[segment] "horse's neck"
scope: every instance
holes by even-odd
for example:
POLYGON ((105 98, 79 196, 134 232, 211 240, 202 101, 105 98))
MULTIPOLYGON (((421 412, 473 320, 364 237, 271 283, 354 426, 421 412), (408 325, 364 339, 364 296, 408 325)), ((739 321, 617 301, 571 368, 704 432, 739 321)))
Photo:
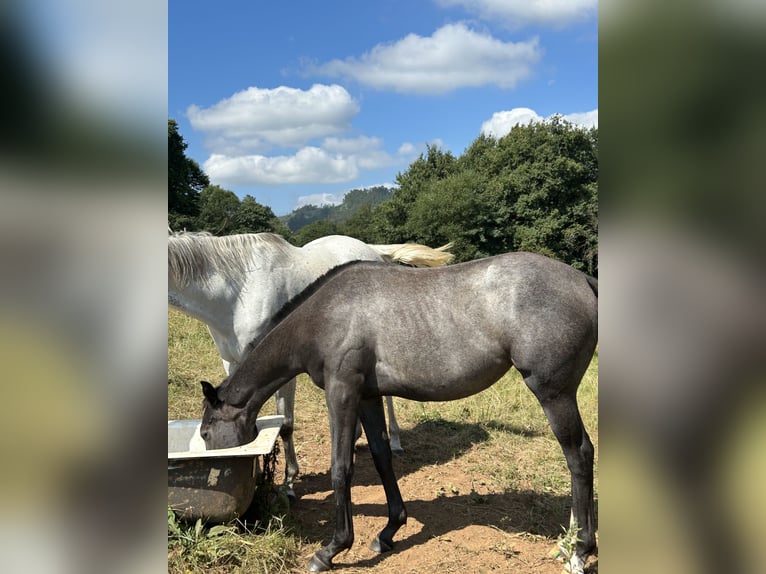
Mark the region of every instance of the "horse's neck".
POLYGON ((278 261, 255 261, 251 269, 238 278, 214 275, 202 285, 191 285, 183 289, 176 289, 169 285, 169 303, 185 313, 205 323, 209 328, 218 349, 224 360, 235 365, 242 363, 250 349, 249 344, 262 333, 272 316, 291 298, 298 294, 315 279, 316 272, 310 259, 302 250, 296 249, 290 252, 289 258, 278 261))
POLYGON ((168 301, 170 305, 195 318, 205 323, 212 329, 223 332, 231 329, 232 308, 239 295, 239 290, 235 284, 226 281, 224 277, 214 276, 203 284, 191 284, 182 288, 169 284, 168 289, 168 301))
POLYGON ((301 330, 285 330, 278 327, 268 333, 250 355, 244 361, 227 383, 227 402, 234 404, 248 403, 250 408, 260 409, 264 402, 285 384, 299 374, 306 371, 305 357, 307 348, 306 343, 309 335, 301 330))

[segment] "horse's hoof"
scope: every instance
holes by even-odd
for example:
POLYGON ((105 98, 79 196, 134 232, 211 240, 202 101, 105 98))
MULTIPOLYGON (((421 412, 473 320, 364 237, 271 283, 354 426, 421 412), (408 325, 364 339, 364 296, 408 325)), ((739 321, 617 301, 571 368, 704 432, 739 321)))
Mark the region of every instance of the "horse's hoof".
POLYGON ((574 555, 564 564, 564 569, 571 574, 584 574, 584 568, 585 562, 580 556, 574 555))
POLYGON ((399 456, 404 454, 404 452, 405 452, 403 448, 399 447, 400 448, 392 448, 392 454, 395 455, 399 456))
POLYGON ((289 506, 292 507, 296 503, 298 499, 293 489, 291 488, 290 488, 286 490, 286 495, 288 502, 289 506))
POLYGON ((370 544, 370 549, 378 553, 382 553, 389 552, 393 549, 393 544, 381 540, 380 537, 376 537, 370 544))
POLYGON ((322 560, 315 554, 311 559, 308 565, 308 571, 313 572, 321 572, 328 571, 332 569, 332 563, 327 563, 322 560))

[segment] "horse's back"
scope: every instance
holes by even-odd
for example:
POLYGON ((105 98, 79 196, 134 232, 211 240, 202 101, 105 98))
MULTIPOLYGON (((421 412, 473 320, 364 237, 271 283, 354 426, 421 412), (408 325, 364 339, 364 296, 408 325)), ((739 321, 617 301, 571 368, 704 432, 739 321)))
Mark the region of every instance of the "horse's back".
POLYGON ((342 263, 355 260, 366 261, 382 261, 380 255, 365 243, 352 237, 337 235, 332 235, 319 238, 304 245, 301 249, 314 260, 323 262, 325 268, 322 272, 342 263))
POLYGON ((311 322, 323 355, 336 358, 327 365, 334 369, 342 369, 341 361, 353 360, 375 370, 379 385, 391 394, 429 401, 429 382, 435 379, 443 380, 442 400, 459 396, 446 396, 444 388, 450 387, 463 396, 477 392, 498 378, 514 363, 535 361, 535 354, 559 354, 582 345, 585 354, 591 340, 595 346, 596 301, 585 275, 559 262, 533 254, 513 253, 436 269, 413 269, 361 262, 344 269, 319 289, 302 315, 302 320, 311 322), (452 385, 449 381, 474 381, 474 385, 452 385), (422 396, 411 392, 419 385, 424 390, 422 396))
POLYGON ((339 314, 345 319, 356 314, 376 316, 382 320, 403 321, 414 318, 428 325, 428 317, 442 321, 447 315, 491 323, 497 318, 510 316, 518 321, 552 319, 597 320, 597 299, 586 275, 561 262, 533 253, 510 253, 440 268, 418 269, 367 262, 361 262, 345 268, 323 288, 321 310, 330 316, 339 314))

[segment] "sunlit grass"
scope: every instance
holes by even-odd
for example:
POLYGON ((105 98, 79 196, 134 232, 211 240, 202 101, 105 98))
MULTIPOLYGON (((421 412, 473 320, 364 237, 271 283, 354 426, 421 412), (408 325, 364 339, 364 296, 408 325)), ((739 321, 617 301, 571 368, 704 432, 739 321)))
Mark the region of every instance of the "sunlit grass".
POLYGON ((225 377, 225 372, 219 355, 206 326, 201 322, 170 308, 168 314, 168 419, 200 418, 202 395, 200 385, 200 380, 207 380, 216 385, 225 377))
POLYGON ((264 574, 273 574, 293 571, 298 554, 299 541, 283 523, 282 519, 274 517, 266 527, 255 531, 236 521, 223 525, 207 526, 200 520, 192 524, 186 524, 178 521, 172 511, 168 509, 168 574, 202 574, 230 572, 234 571, 264 574))

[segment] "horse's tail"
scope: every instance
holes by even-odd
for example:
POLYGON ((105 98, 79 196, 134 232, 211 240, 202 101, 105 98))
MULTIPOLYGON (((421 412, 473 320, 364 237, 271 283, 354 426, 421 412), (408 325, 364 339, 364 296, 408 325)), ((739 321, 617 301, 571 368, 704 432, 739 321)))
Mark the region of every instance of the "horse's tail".
POLYGON ((368 245, 381 255, 385 261, 395 263, 400 263, 418 267, 436 267, 443 266, 449 263, 455 256, 447 251, 452 248, 453 244, 449 243, 436 249, 423 245, 412 243, 404 244, 378 245, 368 245))
POLYGON ((592 276, 586 275, 586 278, 589 285, 597 298, 598 298, 598 280, 592 276))

